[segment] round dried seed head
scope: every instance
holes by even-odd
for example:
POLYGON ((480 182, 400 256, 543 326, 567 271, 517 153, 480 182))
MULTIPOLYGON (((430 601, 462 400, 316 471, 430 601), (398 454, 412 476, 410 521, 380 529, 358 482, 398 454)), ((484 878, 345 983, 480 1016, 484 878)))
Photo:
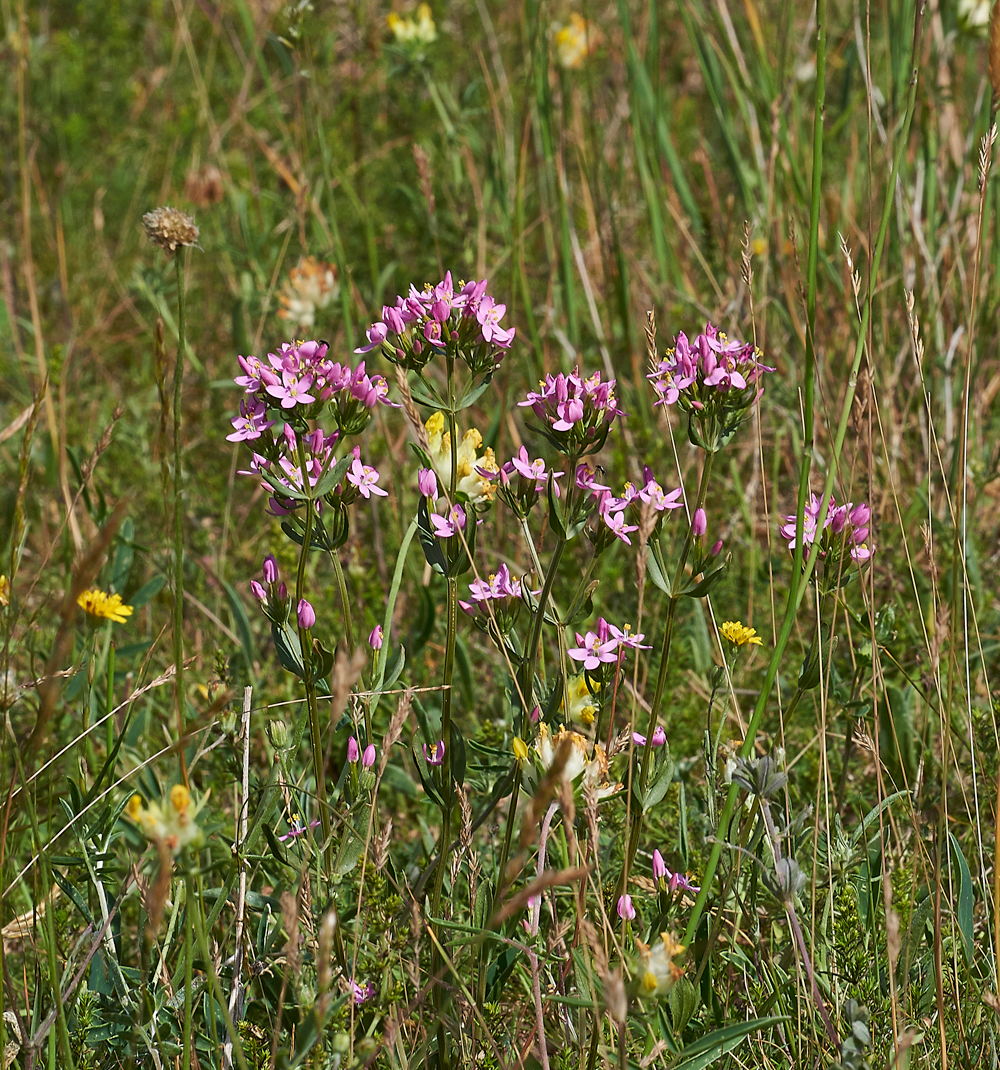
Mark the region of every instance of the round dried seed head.
POLYGON ((153 243, 170 252, 175 252, 178 247, 195 245, 198 239, 199 231, 192 218, 179 210, 169 207, 157 208, 143 216, 142 223, 147 236, 153 243))

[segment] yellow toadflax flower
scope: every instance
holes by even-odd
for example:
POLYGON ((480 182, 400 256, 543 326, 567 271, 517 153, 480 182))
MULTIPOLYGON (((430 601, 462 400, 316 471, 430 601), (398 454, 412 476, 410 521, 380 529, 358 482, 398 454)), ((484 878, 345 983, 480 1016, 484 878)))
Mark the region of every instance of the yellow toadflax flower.
POLYGON ((10 588, 10 583, 6 575, 0 575, 0 607, 5 607, 9 604, 10 588))
POLYGON ((672 961, 686 949, 670 933, 662 932, 658 943, 651 947, 638 940, 636 942, 643 971, 640 980, 642 990, 646 995, 654 997, 667 995, 684 972, 683 968, 672 961))
POLYGON ((756 633, 756 629, 743 626, 740 621, 723 623, 720 628, 723 637, 737 646, 752 645, 763 646, 763 641, 756 633))
POLYGON ((600 39, 600 31, 576 12, 570 14, 568 24, 553 23, 552 35, 559 64, 566 69, 579 69, 588 55, 595 50, 600 39))
POLYGON ((175 856, 185 846, 199 846, 202 840, 202 832, 195 820, 198 813, 208 798, 207 792, 198 803, 193 803, 189 789, 180 783, 172 787, 163 803, 151 802, 146 807, 140 795, 133 795, 125 809, 125 815, 138 826, 144 835, 153 842, 163 842, 175 856))
POLYGON ((124 623, 133 611, 133 607, 123 603, 120 595, 116 593, 107 594, 95 588, 81 594, 77 600, 78 604, 94 622, 105 619, 118 623, 124 623))
MULTIPOLYGON (((495 484, 480 473, 477 469, 496 472, 498 468, 493 450, 488 446, 481 455, 477 453, 482 446, 482 436, 476 428, 470 428, 465 434, 457 450, 456 461, 457 479, 456 490, 466 494, 472 503, 494 500, 495 484)), ((436 412, 426 421, 425 426, 429 441, 429 453, 435 470, 444 487, 448 487, 451 476, 451 435, 444 431, 445 419, 442 413, 436 412)))

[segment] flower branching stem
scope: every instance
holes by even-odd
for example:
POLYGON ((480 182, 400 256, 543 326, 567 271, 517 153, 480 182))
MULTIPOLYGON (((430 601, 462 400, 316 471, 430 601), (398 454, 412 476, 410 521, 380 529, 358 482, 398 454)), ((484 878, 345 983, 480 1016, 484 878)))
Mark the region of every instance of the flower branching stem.
POLYGON ((187 785, 187 773, 184 747, 185 721, 183 612, 183 524, 181 467, 182 445, 181 437, 182 421, 182 387, 185 346, 185 297, 183 249, 179 248, 174 255, 178 296, 178 349, 173 381, 174 511, 174 593, 173 616, 173 651, 175 667, 175 688, 178 747, 181 781, 187 785))

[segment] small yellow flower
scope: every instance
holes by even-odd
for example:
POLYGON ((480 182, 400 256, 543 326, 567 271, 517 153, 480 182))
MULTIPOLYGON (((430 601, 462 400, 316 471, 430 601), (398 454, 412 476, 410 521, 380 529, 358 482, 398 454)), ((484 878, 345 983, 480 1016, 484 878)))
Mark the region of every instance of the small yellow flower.
POLYGON ((723 637, 737 646, 752 645, 762 646, 763 642, 754 628, 743 626, 740 621, 722 623, 721 630, 723 637))
POLYGON ((124 604, 119 593, 107 594, 95 588, 81 594, 77 601, 79 606, 94 620, 106 619, 118 623, 124 623, 133 611, 133 607, 124 604))
POLYGON ((0 607, 5 607, 9 604, 10 584, 6 575, 0 575, 0 607))
POLYGON ((594 51, 600 40, 601 34, 594 24, 586 20, 575 12, 570 14, 568 24, 553 23, 552 32, 557 58, 560 65, 567 69, 579 69, 588 55, 594 51))
POLYGON ((524 741, 518 737, 514 737, 512 747, 515 756, 519 762, 523 762, 528 757, 529 753, 528 747, 524 741))
POLYGON ((147 839, 163 844, 175 855, 186 846, 199 847, 203 839, 202 832, 196 822, 198 814, 208 797, 207 793, 198 802, 194 802, 187 787, 177 783, 170 790, 162 804, 152 800, 147 806, 140 795, 133 795, 125 809, 125 816, 138 826, 147 839))

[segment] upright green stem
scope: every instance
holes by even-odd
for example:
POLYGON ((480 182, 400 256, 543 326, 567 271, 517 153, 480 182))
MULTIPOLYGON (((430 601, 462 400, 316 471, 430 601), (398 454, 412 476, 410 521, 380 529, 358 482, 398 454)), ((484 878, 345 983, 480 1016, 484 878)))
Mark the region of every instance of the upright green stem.
POLYGON ((355 648, 355 642, 349 597, 346 584, 346 580, 337 551, 333 550, 331 554, 344 617, 345 635, 349 653, 353 655, 355 648))
POLYGON ((185 350, 185 299, 183 249, 179 248, 174 254, 178 295, 178 352, 175 365, 173 387, 174 491, 174 594, 173 617, 173 651, 175 666, 175 688, 179 762, 182 782, 188 782, 184 749, 185 722, 183 612, 183 527, 181 469, 182 382, 185 350))
MULTIPOLYGON (((647 741, 651 740, 654 732, 665 685, 676 610, 680 596, 676 593, 681 583, 694 538, 693 528, 689 526, 671 585, 671 595, 669 599, 658 674, 646 730, 647 741)), ((622 891, 624 891, 629 870, 634 859, 642 826, 643 814, 640 806, 630 814, 630 832, 621 879, 622 891)), ((692 514, 704 506, 715 456, 715 452, 708 452, 703 468, 696 501, 692 514)), ((647 744, 643 749, 638 782, 638 798, 644 798, 653 747, 647 744)))
MULTIPOLYGON (((797 585, 792 581, 788 604, 762 688, 748 724, 746 738, 741 752, 745 758, 752 752, 755 737, 774 684, 785 648, 794 626, 796 614, 806 591, 819 555, 810 554, 797 585)), ((908 144, 909 133, 915 106, 918 72, 916 64, 922 32, 924 5, 921 1, 916 8, 911 67, 911 78, 904 121, 897 145, 886 193, 882 216, 871 265, 871 279, 877 278, 891 215, 898 172, 908 144)), ((822 531, 828 514, 829 498, 833 488, 852 410, 860 365, 865 351, 875 285, 871 285, 864 305, 856 347, 832 452, 819 515, 816 522, 816 531, 822 531)), ((739 787, 733 783, 729 791, 703 878, 688 925, 684 942, 690 944, 695 935, 710 892, 728 828, 738 801, 739 787)), ((796 561, 801 559, 797 550, 796 561)))
POLYGON ((184 997, 184 1027, 182 1067, 186 1070, 191 1070, 192 1005, 193 960, 192 891, 192 880, 188 871, 185 875, 184 929, 185 980, 184 997))
MULTIPOLYGON (((326 798, 324 757, 318 707, 310 663, 311 653, 311 638, 309 630, 299 626, 298 630, 305 678, 305 683, 316 796, 325 847, 324 858, 328 877, 332 875, 333 853, 330 816, 326 798)), ((296 613, 298 605, 304 597, 306 564, 310 545, 315 512, 314 500, 310 497, 306 503, 303 538, 296 575, 295 599, 296 613)), ((300 432, 296 437, 297 454, 304 490, 310 491, 303 437, 300 432)))

